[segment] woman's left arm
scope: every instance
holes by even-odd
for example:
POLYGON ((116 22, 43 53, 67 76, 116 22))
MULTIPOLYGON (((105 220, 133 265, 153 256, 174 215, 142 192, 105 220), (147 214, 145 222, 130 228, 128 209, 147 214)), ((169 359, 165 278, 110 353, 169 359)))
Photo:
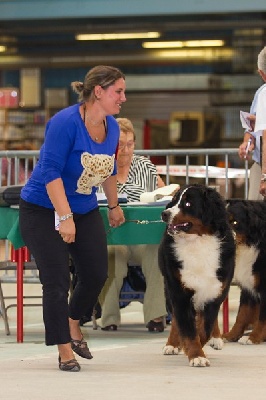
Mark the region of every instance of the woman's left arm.
POLYGON ((157 186, 158 188, 166 186, 165 185, 165 184, 161 177, 158 175, 157 176, 157 186))
POLYGON ((108 217, 110 226, 115 227, 119 226, 120 225, 125 222, 124 214, 121 208, 118 204, 117 185, 117 180, 116 175, 112 175, 104 181, 102 184, 103 189, 105 193, 107 200, 109 212, 108 210, 108 217))

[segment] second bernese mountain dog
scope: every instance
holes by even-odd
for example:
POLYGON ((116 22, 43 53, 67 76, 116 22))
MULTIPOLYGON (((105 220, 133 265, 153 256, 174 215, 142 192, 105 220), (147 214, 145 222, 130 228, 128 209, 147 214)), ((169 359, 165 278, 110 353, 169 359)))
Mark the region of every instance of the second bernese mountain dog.
POLYGON ((228 200, 228 208, 229 220, 236 235, 236 260, 234 277, 234 281, 240 288, 240 301, 236 320, 231 330, 223 335, 224 341, 237 341, 242 344, 258 344, 266 340, 266 202, 262 201, 242 200, 228 200), (251 329, 251 332, 245 334, 245 331, 251 329))
POLYGON ((164 354, 178 354, 182 348, 188 358, 190 366, 209 367, 210 363, 203 350, 203 346, 210 340, 210 345, 216 349, 221 349, 223 344, 218 325, 217 319, 220 306, 228 293, 234 270, 235 248, 233 233, 227 217, 225 201, 215 189, 199 184, 185 185, 178 191, 162 213, 162 219, 166 222, 167 226, 159 248, 159 264, 165 281, 166 295, 171 304, 173 317, 169 336, 164 349, 164 354))

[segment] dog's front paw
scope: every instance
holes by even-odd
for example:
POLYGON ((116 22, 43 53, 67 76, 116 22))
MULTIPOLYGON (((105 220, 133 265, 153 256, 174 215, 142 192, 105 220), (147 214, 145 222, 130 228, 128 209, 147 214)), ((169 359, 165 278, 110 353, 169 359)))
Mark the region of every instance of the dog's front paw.
POLYGON ((172 345, 168 345, 164 346, 163 350, 163 354, 166 355, 178 355, 180 349, 178 347, 170 346, 172 345))
POLYGON ((217 338, 212 337, 208 342, 207 344, 213 348, 217 350, 221 350, 222 349, 224 344, 223 339, 219 337, 217 338))
POLYGON ((198 357, 194 358, 189 361, 189 365, 192 367, 205 367, 210 366, 210 362, 207 358, 203 357, 198 357))
POLYGON ((249 336, 245 336, 245 335, 241 337, 238 341, 238 343, 242 344, 243 345, 252 345, 256 343, 252 342, 252 339, 251 341, 249 336))

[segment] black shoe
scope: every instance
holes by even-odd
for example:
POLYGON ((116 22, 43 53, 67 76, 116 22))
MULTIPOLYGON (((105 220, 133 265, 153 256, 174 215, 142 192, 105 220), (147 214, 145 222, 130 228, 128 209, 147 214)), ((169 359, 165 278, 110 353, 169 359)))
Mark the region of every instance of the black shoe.
POLYGON ((164 325, 163 321, 156 322, 152 320, 145 326, 147 327, 149 332, 164 332, 164 325))
POLYGON ((113 324, 109 325, 105 327, 102 327, 101 330, 106 331, 117 331, 117 325, 113 324))
POLYGON ((73 339, 71 341, 71 347, 73 351, 81 357, 84 358, 88 359, 92 359, 93 357, 87 345, 87 342, 83 340, 83 336, 81 340, 77 340, 73 339))
POLYGON ((79 364, 76 359, 72 359, 64 362, 61 361, 61 359, 60 355, 58 359, 59 363, 59 369, 62 371, 75 372, 79 372, 81 368, 79 364))

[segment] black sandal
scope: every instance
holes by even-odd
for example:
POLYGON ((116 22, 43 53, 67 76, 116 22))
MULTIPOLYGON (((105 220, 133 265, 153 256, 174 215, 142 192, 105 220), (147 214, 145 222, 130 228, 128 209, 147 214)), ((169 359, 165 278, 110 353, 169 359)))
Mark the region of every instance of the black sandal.
POLYGON ((59 369, 62 371, 75 372, 79 372, 81 368, 79 364, 76 359, 72 359, 64 362, 61 361, 61 359, 60 355, 58 359, 59 363, 59 369))
POLYGON ((92 359, 93 357, 87 345, 87 342, 83 340, 83 336, 81 340, 71 339, 71 347, 73 351, 81 357, 84 358, 88 359, 92 359))
POLYGON ((145 326, 147 327, 149 332, 164 332, 164 325, 163 321, 156 322, 152 320, 145 326))
POLYGON ((106 331, 117 331, 117 326, 118 325, 112 324, 101 328, 101 330, 106 331))

